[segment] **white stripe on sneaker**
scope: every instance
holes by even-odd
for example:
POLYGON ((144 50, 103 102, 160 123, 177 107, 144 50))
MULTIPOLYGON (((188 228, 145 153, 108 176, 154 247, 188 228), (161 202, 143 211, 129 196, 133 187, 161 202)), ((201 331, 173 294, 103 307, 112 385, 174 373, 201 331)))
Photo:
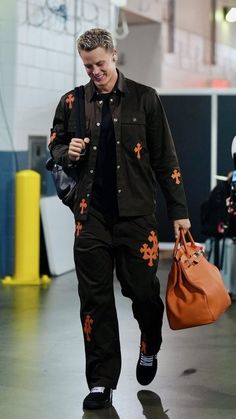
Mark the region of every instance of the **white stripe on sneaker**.
POLYGON ((105 387, 93 387, 90 391, 90 393, 103 393, 105 389, 105 387))
POLYGON ((147 367, 152 367, 153 365, 154 360, 157 358, 157 355, 152 355, 148 356, 143 354, 142 352, 141 354, 140 361, 140 365, 147 367))

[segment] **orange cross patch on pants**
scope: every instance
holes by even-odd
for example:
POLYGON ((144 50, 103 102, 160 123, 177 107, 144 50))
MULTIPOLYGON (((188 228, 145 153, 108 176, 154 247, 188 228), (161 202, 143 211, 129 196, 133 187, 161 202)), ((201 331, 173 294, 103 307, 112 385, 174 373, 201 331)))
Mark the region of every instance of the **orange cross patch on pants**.
POLYGON ((145 242, 141 248, 140 247, 140 252, 143 253, 143 258, 144 260, 148 260, 148 266, 152 267, 154 265, 153 260, 156 260, 158 257, 158 239, 156 233, 153 231, 151 231, 149 237, 148 236, 148 241, 154 245, 151 247, 146 243, 145 242))

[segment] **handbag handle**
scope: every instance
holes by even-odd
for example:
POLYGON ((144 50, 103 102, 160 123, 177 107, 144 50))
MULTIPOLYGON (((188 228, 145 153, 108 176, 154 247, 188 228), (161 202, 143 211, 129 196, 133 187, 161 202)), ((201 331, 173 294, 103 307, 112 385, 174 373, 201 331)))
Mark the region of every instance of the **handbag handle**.
POLYGON ((191 234, 189 230, 185 233, 184 234, 183 228, 180 228, 176 240, 174 248, 174 255, 176 254, 179 244, 183 244, 185 251, 188 256, 192 255, 191 254, 189 247, 187 244, 185 236, 188 235, 189 239, 190 239, 191 247, 197 247, 191 234))

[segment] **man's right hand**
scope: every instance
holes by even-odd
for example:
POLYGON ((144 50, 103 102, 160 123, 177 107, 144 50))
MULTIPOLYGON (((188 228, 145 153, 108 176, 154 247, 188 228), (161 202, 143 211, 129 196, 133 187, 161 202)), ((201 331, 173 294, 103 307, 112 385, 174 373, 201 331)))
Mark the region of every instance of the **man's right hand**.
POLYGON ((70 143, 68 153, 70 160, 74 161, 78 161, 79 160, 81 156, 85 154, 85 150, 86 146, 90 141, 90 139, 86 137, 86 138, 83 139, 79 138, 72 138, 70 143))

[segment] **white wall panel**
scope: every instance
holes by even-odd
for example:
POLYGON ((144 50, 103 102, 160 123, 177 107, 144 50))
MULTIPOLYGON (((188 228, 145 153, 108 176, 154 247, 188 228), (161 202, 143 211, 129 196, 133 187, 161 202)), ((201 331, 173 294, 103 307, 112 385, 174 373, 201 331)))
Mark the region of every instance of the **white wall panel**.
POLYGON ((40 69, 33 67, 28 67, 28 85, 29 87, 33 87, 40 88, 42 76, 42 71, 40 71, 40 69))
POLYGON ((73 249, 75 226, 73 215, 68 207, 64 206, 60 201, 57 196, 53 197, 48 197, 42 198, 40 203, 41 209, 42 222, 49 266, 50 274, 54 276, 57 276, 74 269, 73 249))
POLYGON ((1 129, 0 134, 0 149, 5 151, 12 150, 12 135, 14 128, 14 122, 15 108, 14 103, 15 95, 16 73, 16 45, 17 35, 16 30, 17 18, 16 11, 17 9, 16 4, 16 0, 8 1, 10 0, 1 0, 0 3, 0 125, 1 129))

